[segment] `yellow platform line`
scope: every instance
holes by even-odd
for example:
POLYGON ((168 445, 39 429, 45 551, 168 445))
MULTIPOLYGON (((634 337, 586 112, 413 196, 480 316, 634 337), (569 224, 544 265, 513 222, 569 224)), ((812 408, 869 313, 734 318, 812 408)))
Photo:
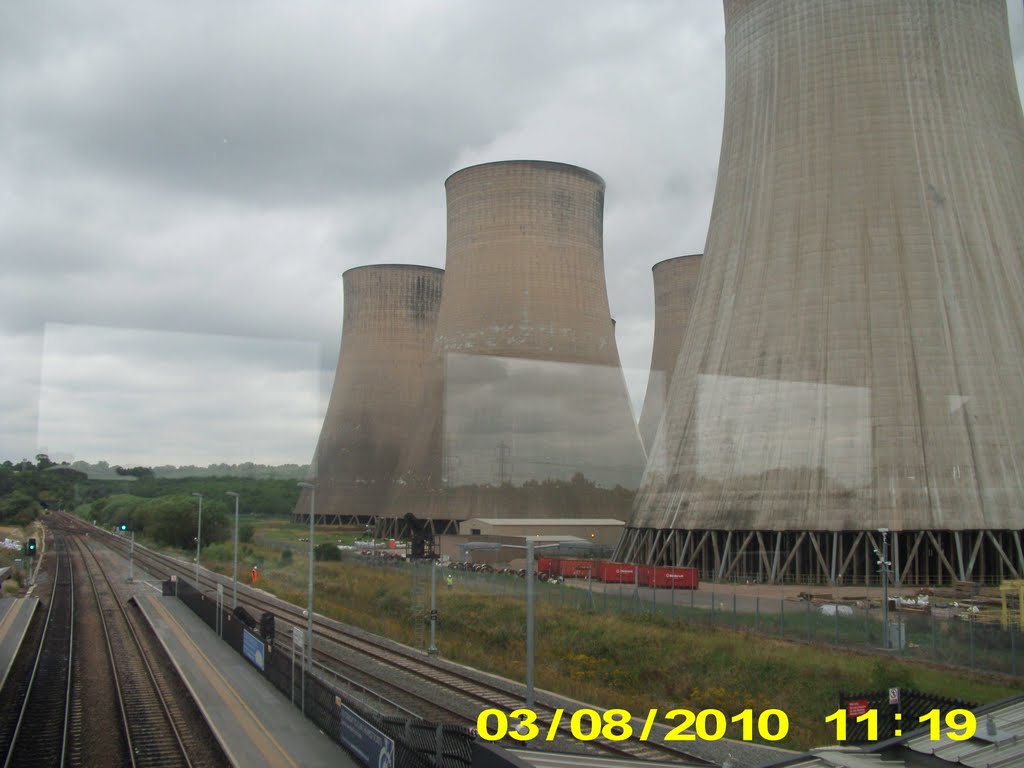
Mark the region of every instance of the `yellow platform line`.
POLYGON ((13 623, 17 615, 19 615, 23 606, 24 600, 20 599, 16 599, 14 604, 6 613, 0 623, 0 640, 6 637, 10 627, 13 623))
POLYGON ((283 765, 277 758, 282 757, 288 766, 298 768, 298 766, 270 733, 256 714, 251 710, 242 697, 224 677, 216 665, 212 662, 178 622, 160 602, 151 596, 147 596, 147 600, 160 614, 172 632, 193 659, 201 658, 208 668, 210 674, 205 675, 209 680, 214 676, 220 680, 224 693, 215 685, 214 687, 220 697, 232 712, 253 743, 265 757, 270 765, 283 765), (243 710, 248 717, 243 716, 243 710))
MULTIPOLYGON (((0 641, 5 640, 10 630, 11 626, 23 611, 27 605, 31 604, 34 609, 38 603, 34 598, 17 598, 14 604, 6 613, 0 623, 0 641)), ((14 661, 12 657, 10 664, 4 669, 0 675, 0 688, 6 683, 7 676, 14 661)))

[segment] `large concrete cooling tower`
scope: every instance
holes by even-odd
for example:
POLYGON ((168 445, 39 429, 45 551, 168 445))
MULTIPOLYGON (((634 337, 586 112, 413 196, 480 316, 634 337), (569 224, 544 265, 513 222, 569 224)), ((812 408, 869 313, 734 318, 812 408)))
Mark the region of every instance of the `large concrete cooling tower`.
POLYGON ((696 290, 701 258, 699 254, 668 259, 655 264, 652 269, 655 301, 655 325, 650 372, 639 427, 645 448, 650 451, 663 414, 668 391, 688 321, 696 290))
POLYGON ((405 462, 394 518, 406 511, 445 523, 473 517, 626 517, 642 472, 644 454, 632 413, 614 339, 603 266, 603 180, 588 170, 552 162, 512 161, 473 166, 455 173, 446 182, 448 225, 445 286, 435 338, 436 374, 431 402, 405 462))
MULTIPOLYGON (((376 265, 353 268, 344 273, 344 315, 341 344, 334 385, 311 469, 316 479, 316 517, 326 522, 365 521, 381 514, 393 483, 401 448, 416 423, 441 300, 443 269, 413 265, 376 265)), ((309 502, 305 490, 295 509, 295 516, 308 520, 309 502)))
POLYGON ((1013 73, 1004 0, 726 0, 726 108, 718 182, 695 306, 671 387, 665 419, 619 555, 650 561, 696 563, 714 576, 830 580, 877 579, 878 528, 891 531, 893 569, 899 582, 1020 577, 1024 572, 1021 531, 1024 526, 1024 120, 1013 73))

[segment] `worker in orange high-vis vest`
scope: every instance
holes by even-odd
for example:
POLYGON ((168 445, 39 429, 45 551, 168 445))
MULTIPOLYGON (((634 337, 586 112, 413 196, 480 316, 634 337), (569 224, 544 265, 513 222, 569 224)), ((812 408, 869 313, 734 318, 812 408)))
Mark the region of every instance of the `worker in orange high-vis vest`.
POLYGON ((259 575, 257 565, 254 565, 251 571, 251 581, 254 586, 257 583, 259 575))

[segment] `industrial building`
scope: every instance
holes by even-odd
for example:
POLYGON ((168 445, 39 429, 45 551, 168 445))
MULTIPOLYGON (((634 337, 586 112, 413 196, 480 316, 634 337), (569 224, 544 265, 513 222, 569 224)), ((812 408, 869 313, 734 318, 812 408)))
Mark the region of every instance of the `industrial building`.
POLYGON ((603 547, 614 547, 617 543, 624 527, 623 521, 609 518, 601 519, 563 519, 559 518, 539 519, 485 519, 476 518, 460 522, 457 533, 466 536, 502 536, 533 537, 540 536, 553 537, 568 536, 603 547))
POLYGON ((652 269, 654 289, 655 324, 650 371, 639 426, 645 449, 649 452, 661 421, 669 388, 696 291, 701 259, 700 253, 664 260, 654 265, 652 269))
POLYGON ((890 577, 900 584, 1024 577, 1024 119, 1013 70, 1004 0, 859 0, 855 2, 725 0, 726 102, 718 180, 697 292, 650 460, 618 558, 650 563, 699 566, 705 577, 877 583, 886 537, 890 577))
MULTIPOLYGON (((396 264, 361 266, 343 273, 344 313, 341 344, 333 388, 311 468, 315 489, 316 522, 330 523, 369 522, 377 517, 390 494, 400 453, 420 406, 442 292, 443 270, 425 266, 396 264)), ((304 488, 292 517, 308 521, 310 506, 309 490, 304 488)))
POLYGON ((458 171, 447 179, 447 240, 445 282, 433 348, 433 366, 418 426, 411 438, 388 515, 393 525, 382 533, 402 535, 401 521, 407 513, 430 521, 434 532, 453 532, 457 521, 475 517, 542 518, 611 517, 625 521, 643 470, 645 456, 630 405, 610 318, 603 259, 604 180, 589 170, 553 162, 509 161, 483 164, 458 171))

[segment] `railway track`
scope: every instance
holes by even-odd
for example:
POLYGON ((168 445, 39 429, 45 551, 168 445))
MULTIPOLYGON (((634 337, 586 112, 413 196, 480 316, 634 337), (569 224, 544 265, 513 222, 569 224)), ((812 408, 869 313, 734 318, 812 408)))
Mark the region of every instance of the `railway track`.
POLYGON ((71 688, 74 636, 74 597, 71 559, 61 539, 54 538, 55 562, 52 585, 38 646, 30 672, 20 683, 17 691, 4 689, 5 698, 22 703, 16 719, 3 737, 4 768, 45 765, 64 765, 68 746, 68 719, 71 688))
POLYGON ((193 754, 199 757, 198 763, 205 765, 228 765, 227 759, 219 749, 211 751, 212 738, 196 713, 185 710, 181 703, 189 701, 187 692, 167 663, 159 663, 164 654, 149 637, 148 628, 141 626, 138 616, 130 613, 118 595, 106 569, 88 544, 77 537, 71 537, 74 546, 86 563, 84 570, 99 609, 108 657, 113 674, 121 729, 126 749, 127 763, 136 768, 193 768, 193 754))
MULTIPOLYGON (((337 622, 317 616, 313 631, 319 642, 315 658, 325 671, 359 687, 385 688, 387 700, 405 699, 398 707, 435 722, 451 722, 472 727, 476 725, 476 715, 483 709, 492 707, 508 712, 523 706, 521 686, 476 672, 463 673, 454 665, 428 659, 419 651, 345 627, 337 622)), ((582 742, 571 736, 568 717, 562 717, 554 741, 547 742, 547 748, 571 752, 653 760, 680 759, 703 761, 700 757, 655 740, 644 742, 635 739, 615 742, 604 740, 582 742)), ((256 614, 270 610, 280 621, 303 628, 306 621, 302 609, 271 596, 255 594, 243 587, 239 592, 239 602, 256 614)), ((137 565, 156 577, 164 580, 173 574, 193 580, 193 565, 135 545, 134 555, 137 565)), ((99 532, 106 544, 123 556, 127 556, 128 542, 116 535, 88 526, 72 517, 68 524, 99 532)), ((539 695, 533 706, 541 732, 546 734, 559 706, 542 702, 539 695)), ((230 580, 202 573, 199 588, 214 589, 218 583, 229 586, 230 580)), ((289 632, 279 631, 276 652, 290 652, 289 632)), ((520 742, 508 739, 507 746, 520 747, 520 742)))

